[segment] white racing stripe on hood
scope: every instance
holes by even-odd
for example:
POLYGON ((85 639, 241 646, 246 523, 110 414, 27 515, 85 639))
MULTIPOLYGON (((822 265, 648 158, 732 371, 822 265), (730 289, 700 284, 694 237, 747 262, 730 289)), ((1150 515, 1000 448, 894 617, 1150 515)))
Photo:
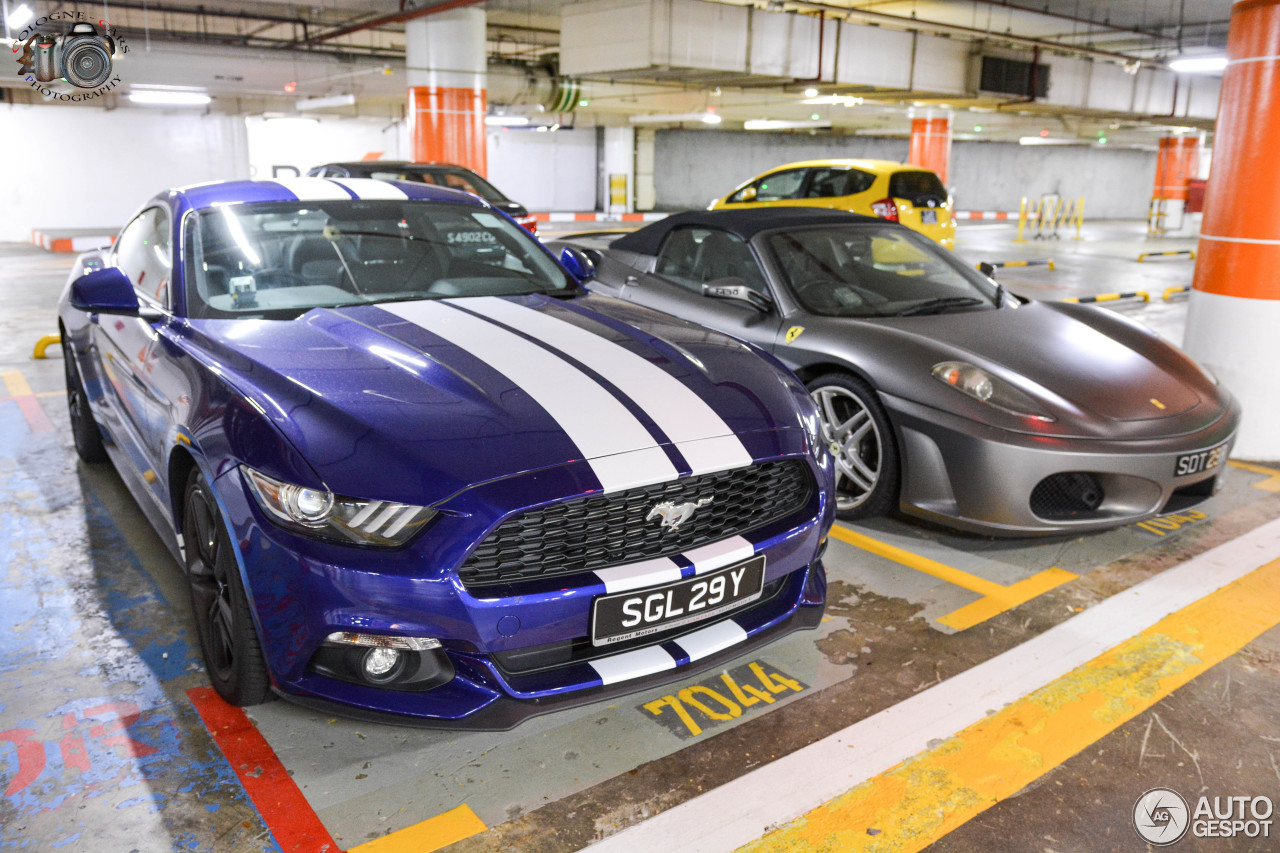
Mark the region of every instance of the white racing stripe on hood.
POLYGON ((344 189, 333 182, 322 178, 304 177, 297 178, 272 178, 273 182, 277 183, 293 194, 299 201, 346 200, 350 200, 351 196, 344 189))
POLYGON ((720 416, 700 397, 681 381, 639 355, 599 335, 548 314, 496 297, 477 297, 457 301, 476 312, 512 327, 587 365, 633 400, 674 443, 696 474, 733 469, 751 464, 752 457, 720 416))
MULTIPOLYGON (((673 582, 681 579, 682 572, 678 565, 669 558, 664 557, 618 566, 593 570, 595 575, 605 584, 607 594, 673 582)), ((684 552, 682 556, 693 564, 695 575, 703 574, 755 556, 755 545, 741 536, 733 536, 724 540, 684 552)))
POLYGON ((588 462, 606 493, 677 479, 678 471, 647 429, 607 389, 562 358, 504 328, 440 302, 385 303, 379 307, 463 349, 495 369, 532 397, 559 425, 588 462))
POLYGON ((347 178, 343 179, 327 179, 352 191, 361 200, 387 199, 392 200, 404 200, 408 198, 407 194, 399 188, 385 181, 366 178, 347 178))

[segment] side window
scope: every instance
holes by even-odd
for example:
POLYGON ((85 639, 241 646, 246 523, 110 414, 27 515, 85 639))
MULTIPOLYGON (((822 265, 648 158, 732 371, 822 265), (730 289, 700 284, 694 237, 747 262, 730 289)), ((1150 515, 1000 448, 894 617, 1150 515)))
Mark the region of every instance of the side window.
POLYGON ((701 228, 684 228, 673 231, 666 239, 658 255, 655 267, 656 272, 699 294, 704 283, 727 277, 737 277, 757 292, 769 294, 761 268, 746 243, 736 236, 723 231, 701 228))
POLYGON ((463 176, 456 173, 448 172, 444 174, 444 183, 446 187, 462 190, 474 194, 479 195, 479 191, 463 176))
POLYGON ((122 231, 115 248, 116 265, 126 273, 140 296, 168 308, 170 300, 169 288, 172 263, 169 215, 163 208, 153 207, 142 212, 122 231))
POLYGON ((728 203, 740 203, 760 201, 770 201, 799 198, 808 169, 794 169, 769 174, 751 183, 736 192, 728 199, 728 203))
POLYGON ((849 171, 849 182, 844 194, 849 195, 865 192, 871 188, 876 179, 876 175, 851 168, 849 171))
POLYGON ((844 196, 849 194, 848 187, 851 170, 843 168, 816 168, 811 170, 809 182, 805 192, 805 198, 820 198, 844 196))

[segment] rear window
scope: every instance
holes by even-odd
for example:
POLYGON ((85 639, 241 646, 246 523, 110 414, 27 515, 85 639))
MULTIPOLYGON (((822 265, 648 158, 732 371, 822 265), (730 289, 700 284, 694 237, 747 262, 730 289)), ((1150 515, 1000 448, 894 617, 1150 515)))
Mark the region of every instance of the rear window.
POLYGON ((936 174, 930 171, 902 171, 891 175, 889 186, 889 195, 894 198, 905 199, 917 205, 931 201, 940 204, 946 201, 947 191, 936 174))

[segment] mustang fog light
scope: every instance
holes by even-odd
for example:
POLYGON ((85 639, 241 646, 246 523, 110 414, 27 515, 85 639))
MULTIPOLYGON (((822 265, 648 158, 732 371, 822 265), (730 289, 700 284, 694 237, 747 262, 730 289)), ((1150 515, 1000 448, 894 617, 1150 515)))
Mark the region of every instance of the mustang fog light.
POLYGON ((424 692, 446 684, 455 677, 454 664, 436 638, 381 635, 355 631, 331 632, 312 657, 308 667, 310 672, 358 685, 396 691, 424 692))
POLYGON ((933 366, 932 373, 934 378, 983 403, 1015 415, 1045 422, 1053 422, 1056 418, 1044 412, 1038 404, 1024 393, 1010 384, 982 369, 968 363, 956 361, 946 361, 933 366))
POLYGON ((402 654, 398 649, 382 647, 370 648, 365 654, 363 661, 363 668, 365 676, 373 681, 384 681, 393 679, 402 665, 402 654))

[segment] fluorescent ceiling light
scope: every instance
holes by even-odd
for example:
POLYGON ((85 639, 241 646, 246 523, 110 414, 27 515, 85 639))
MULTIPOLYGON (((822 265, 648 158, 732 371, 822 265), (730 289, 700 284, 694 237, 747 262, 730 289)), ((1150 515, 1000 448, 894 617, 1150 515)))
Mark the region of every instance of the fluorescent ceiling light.
POLYGON ((530 124, 530 120, 527 116, 514 115, 510 116, 500 115, 489 115, 485 117, 485 124, 488 126, 524 126, 530 124))
POLYGON ((720 124, 722 120, 720 116, 714 113, 704 112, 692 112, 694 113, 635 115, 631 116, 629 120, 631 124, 659 124, 685 122, 701 122, 707 124, 720 124))
POLYGON ((319 119, 307 117, 289 116, 271 116, 266 118, 266 121, 276 123, 302 125, 304 124, 314 126, 319 124, 319 119))
POLYGON ((11 28, 20 30, 31 20, 34 14, 32 10, 27 4, 23 3, 18 6, 9 13, 6 21, 7 25, 11 28))
POLYGON ((1088 140, 1069 139, 1034 136, 1024 136, 1019 138, 1019 144, 1024 146, 1041 145, 1067 145, 1088 144, 1088 140))
POLYGON ((300 111, 305 111, 317 109, 324 109, 334 107, 350 106, 355 104, 355 94, 343 94, 334 96, 314 98, 303 100, 296 104, 296 108, 300 111))
POLYGON ((145 88, 134 86, 128 94, 129 100, 135 103, 150 105, 183 106, 201 106, 209 104, 212 99, 207 93, 200 91, 175 89, 145 88))
POLYGON ((1223 71, 1227 65, 1227 58, 1223 56, 1204 56, 1200 57, 1190 57, 1173 60, 1168 63, 1168 67, 1175 72, 1184 73, 1214 73, 1223 71))
POLYGON ((798 129, 830 129, 831 121, 795 120, 773 120, 764 119, 760 120, 749 120, 743 123, 746 130, 775 130, 798 129))
POLYGON ((838 105, 847 107, 860 105, 864 102, 863 98, 855 96, 839 95, 826 95, 828 96, 808 97, 799 102, 808 105, 838 105))
POLYGON ((806 98, 816 98, 819 94, 819 90, 815 88, 811 87, 805 89, 803 93, 806 98))

